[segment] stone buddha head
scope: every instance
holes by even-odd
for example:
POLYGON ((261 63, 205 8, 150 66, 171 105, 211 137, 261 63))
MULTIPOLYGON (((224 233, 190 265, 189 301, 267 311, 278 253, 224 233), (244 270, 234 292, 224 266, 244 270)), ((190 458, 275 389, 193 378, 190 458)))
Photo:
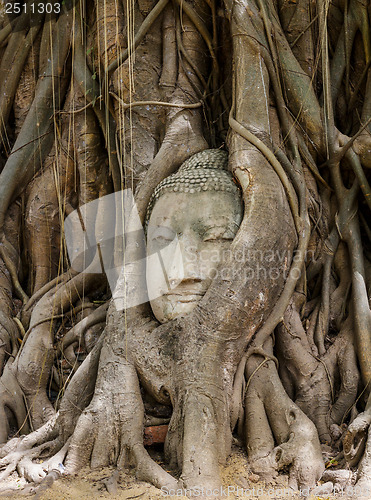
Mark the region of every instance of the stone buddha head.
POLYGON ((220 150, 206 150, 194 155, 181 165, 178 171, 161 182, 156 188, 149 203, 146 220, 147 240, 147 265, 146 278, 152 311, 159 322, 163 323, 190 312, 204 295, 216 273, 224 252, 228 250, 237 232, 243 217, 243 204, 240 190, 227 168, 228 154, 220 150), (160 257, 151 260, 153 254, 160 257))

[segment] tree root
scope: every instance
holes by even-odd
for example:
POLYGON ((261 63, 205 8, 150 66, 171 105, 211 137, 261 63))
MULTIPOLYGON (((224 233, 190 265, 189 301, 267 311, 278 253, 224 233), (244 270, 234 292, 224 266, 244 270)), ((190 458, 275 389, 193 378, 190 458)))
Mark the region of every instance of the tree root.
POLYGON ((347 462, 350 467, 354 467, 358 466, 357 472, 352 474, 349 470, 326 471, 322 479, 329 481, 335 485, 339 484, 346 491, 348 486, 353 496, 356 494, 358 498, 366 499, 370 498, 371 486, 371 434, 369 430, 371 422, 371 406, 368 404, 365 411, 357 416, 355 420, 349 425, 347 432, 343 440, 344 455, 347 462))
MULTIPOLYGON (((356 485, 363 491, 370 493, 371 489, 371 432, 368 432, 367 440, 362 458, 358 466, 356 485)), ((355 449, 362 449, 362 445, 360 442, 358 446, 356 441, 355 444, 355 449)), ((360 424, 360 428, 362 428, 362 423, 358 422, 360 424)), ((350 432, 354 432, 353 428, 350 432)), ((359 455, 356 452, 355 456, 359 455)), ((362 437, 360 441, 362 442, 362 437)))
MULTIPOLYGON (((322 474, 324 467, 318 435, 315 426, 297 406, 288 397, 279 378, 275 364, 271 361, 261 362, 261 357, 253 354, 248 360, 246 366, 246 375, 248 382, 245 400, 245 410, 246 442, 249 460, 252 466, 253 471, 265 479, 270 480, 276 476, 278 470, 289 467, 289 486, 295 489, 299 487, 313 487, 322 474)), ((265 345, 268 355, 272 355, 271 347, 265 345)))
MULTIPOLYGON (((83 336, 91 327, 96 325, 104 321, 106 317, 107 309, 109 304, 108 302, 93 310, 92 312, 82 319, 72 328, 69 331, 63 338, 60 345, 59 349, 62 351, 72 344, 78 342, 82 342, 83 336)), ((88 352, 90 352, 90 348, 88 352)))
POLYGON ((295 398, 295 402, 316 425, 321 440, 331 442, 330 428, 333 423, 340 425, 343 419, 356 400, 358 384, 360 378, 357 366, 351 328, 352 323, 351 316, 344 322, 341 330, 334 342, 322 356, 317 355, 316 347, 310 342, 310 337, 304 329, 300 316, 300 311, 303 301, 303 295, 297 292, 293 297, 286 311, 283 322, 278 328, 277 344, 278 356, 281 361, 280 374, 284 376, 284 380, 290 380, 291 387, 285 387, 295 398))
POLYGON ((368 442, 367 434, 371 423, 371 408, 367 408, 363 413, 359 414, 355 420, 349 426, 343 442, 344 454, 346 459, 350 466, 356 466, 360 460, 366 447, 366 442, 368 442))
MULTIPOLYGON (((11 379, 4 373, 1 379, 4 389, 2 397, 2 407, 10 406, 15 413, 17 422, 20 427, 24 425, 19 416, 20 413, 25 421, 26 412, 34 427, 38 428, 54 415, 55 411, 46 394, 46 389, 54 359, 53 338, 53 318, 64 311, 68 310, 77 299, 92 286, 96 283, 97 276, 89 273, 78 275, 59 287, 56 294, 51 290, 39 301, 32 313, 29 331, 24 340, 22 348, 9 369, 12 375, 11 379), (25 398, 25 402, 22 401, 22 394, 25 398), (16 382, 16 388, 11 389, 16 382)), ((7 418, 1 424, 1 438, 6 440, 7 424, 7 418)))
POLYGON ((27 417, 27 409, 25 405, 25 400, 23 392, 15 376, 13 363, 7 362, 0 380, 0 444, 5 442, 9 439, 10 426, 16 426, 20 433, 29 433, 30 428, 27 417))
MULTIPOLYGON (((76 421, 82 410, 90 401, 95 380, 102 341, 100 341, 85 360, 68 386, 59 412, 54 415, 46 424, 30 434, 9 441, 0 448, 0 470, 5 469, 0 474, 3 480, 15 470, 29 481, 39 483, 48 477, 53 471, 57 471, 58 475, 66 472, 63 463, 66 455, 70 450, 71 436, 76 425, 76 421), (39 464, 34 462, 38 459, 43 459, 39 464), (45 457, 50 457, 46 461, 45 457)), ((92 431, 89 427, 88 433, 90 436, 92 431)), ((113 413, 110 420, 114 421, 113 413)))
MULTIPOLYGON (((26 436, 18 438, 14 438, 9 441, 0 448, 0 469, 5 469, 0 474, 0 480, 3 480, 18 468, 19 473, 33 482, 41 480, 45 475, 42 471, 42 467, 37 467, 45 464, 36 464, 32 463, 32 459, 39 458, 45 450, 50 454, 56 451, 59 452, 63 446, 58 436, 58 430, 56 426, 57 415, 55 416, 42 427, 26 436)), ((55 462, 51 458, 48 465, 55 466, 55 462)))
POLYGON ((60 78, 64 66, 59 61, 65 61, 68 53, 70 42, 70 18, 68 14, 63 14, 58 21, 58 39, 54 46, 55 50, 46 69, 47 78, 39 80, 36 89, 35 99, 14 145, 13 151, 0 175, 0 231, 3 227, 6 212, 12 200, 23 190, 25 186, 32 178, 36 170, 40 168, 42 161, 47 155, 52 146, 53 138, 51 131, 50 120, 54 112, 52 103, 57 106, 63 98, 66 85, 66 80, 60 78), (40 148, 35 148, 34 141, 40 141, 40 148))
POLYGON ((138 378, 134 368, 124 360, 117 358, 110 348, 104 346, 102 353, 103 359, 110 360, 107 370, 116 372, 117 391, 107 390, 110 383, 110 378, 105 376, 99 378, 97 382, 99 389, 95 391, 94 398, 79 418, 70 443, 65 464, 65 472, 73 474, 84 465, 90 461, 92 467, 98 467, 117 463, 120 454, 127 453, 128 458, 135 464, 138 479, 150 482, 159 488, 163 486, 173 488, 177 486, 177 481, 151 459, 143 445, 144 407, 141 398, 138 378))
POLYGON ((18 271, 20 270, 19 247, 19 236, 17 227, 20 219, 20 207, 15 202, 11 207, 7 215, 5 222, 5 234, 0 243, 0 247, 6 246, 6 252, 4 247, 3 249, 6 260, 0 258, 0 376, 7 360, 11 362, 18 350, 19 345, 18 338, 20 337, 17 326, 13 319, 14 311, 12 296, 13 292, 17 293, 17 284, 19 287, 18 291, 21 297, 25 295, 19 284, 18 277, 18 271))

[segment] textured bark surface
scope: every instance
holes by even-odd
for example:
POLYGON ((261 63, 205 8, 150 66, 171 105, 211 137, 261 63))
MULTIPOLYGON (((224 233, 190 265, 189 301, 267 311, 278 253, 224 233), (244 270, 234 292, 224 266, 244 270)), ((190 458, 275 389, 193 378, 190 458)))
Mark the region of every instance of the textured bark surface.
MULTIPOLYGON (((221 484, 220 470, 236 439, 246 450, 251 469, 267 482, 274 481, 280 471, 288 472, 290 488, 314 488, 320 479, 335 486, 355 482, 366 491, 371 482, 370 385, 371 279, 370 173, 371 47, 369 1, 340 2, 261 0, 224 0, 108 2, 51 2, 56 15, 36 14, 31 22, 26 1, 23 13, 7 15, 0 6, 0 443, 0 480, 16 470, 31 483, 52 482, 62 470, 71 475, 84 466, 134 466, 138 478, 161 488, 218 488, 221 484), (193 155, 212 148, 228 151, 228 167, 241 191, 244 208, 241 224, 209 287, 190 313, 159 324, 148 303, 117 311, 110 287, 111 265, 122 266, 146 258, 141 239, 132 238, 129 216, 125 255, 120 254, 122 229, 118 215, 102 210, 84 220, 85 206, 114 192, 131 188, 142 224, 154 188, 193 155), (75 239, 85 242, 86 269, 76 266, 66 247, 65 219, 74 212, 82 225, 75 239), (166 470, 150 457, 146 427, 151 427, 152 440, 164 441, 166 470), (351 466, 353 475, 341 469, 351 466)), ((128 283, 122 270, 115 291, 123 297, 143 287, 142 276, 128 283)))

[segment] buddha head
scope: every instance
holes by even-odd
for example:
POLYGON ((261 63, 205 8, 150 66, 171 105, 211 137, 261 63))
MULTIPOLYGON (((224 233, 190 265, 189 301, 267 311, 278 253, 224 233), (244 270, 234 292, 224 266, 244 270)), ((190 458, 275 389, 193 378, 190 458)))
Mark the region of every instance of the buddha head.
POLYGON ((178 171, 164 180, 156 187, 148 206, 146 220, 147 244, 147 264, 146 279, 153 314, 159 322, 163 323, 191 312, 206 292, 216 273, 224 252, 229 248, 237 232, 243 217, 243 204, 240 190, 227 168, 228 154, 220 150, 206 150, 194 155, 181 165, 178 171), (159 258, 151 259, 156 254, 159 258))

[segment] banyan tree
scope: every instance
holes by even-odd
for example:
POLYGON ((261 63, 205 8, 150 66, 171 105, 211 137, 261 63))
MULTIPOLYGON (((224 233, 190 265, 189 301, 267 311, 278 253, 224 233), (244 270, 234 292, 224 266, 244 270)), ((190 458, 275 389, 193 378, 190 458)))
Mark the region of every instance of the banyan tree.
POLYGON ((371 480, 371 407, 369 401, 371 370, 371 185, 371 62, 370 9, 369 0, 129 0, 30 0, 1 3, 0 41, 0 479, 16 471, 33 484, 60 474, 73 474, 84 466, 134 466, 137 477, 160 488, 215 489, 221 485, 220 468, 230 453, 233 438, 245 449, 252 472, 271 482, 282 469, 288 472, 290 488, 314 487, 320 480, 369 488, 371 480), (145 427, 161 425, 167 430, 164 445, 167 470, 153 460, 143 442, 145 427))

